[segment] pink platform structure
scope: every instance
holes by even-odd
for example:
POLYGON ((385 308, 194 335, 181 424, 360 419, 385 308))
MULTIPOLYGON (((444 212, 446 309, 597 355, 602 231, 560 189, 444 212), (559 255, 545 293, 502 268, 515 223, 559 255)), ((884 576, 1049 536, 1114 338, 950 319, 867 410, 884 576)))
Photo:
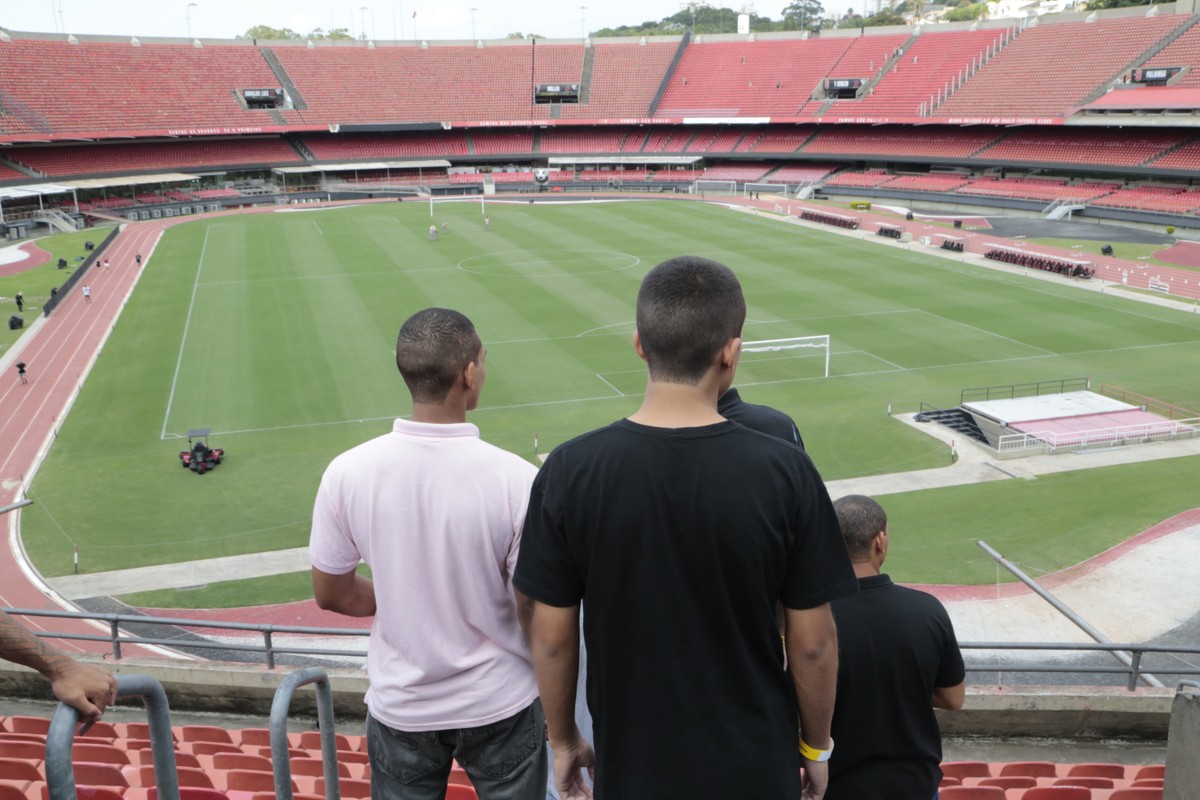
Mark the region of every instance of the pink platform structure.
POLYGON ((1102 385, 1094 392, 1089 381, 1076 390, 1045 394, 964 400, 961 406, 976 417, 990 421, 1010 431, 999 437, 998 449, 1003 452, 1026 450, 1050 451, 1114 447, 1200 435, 1200 414, 1176 407, 1115 387, 1102 385))

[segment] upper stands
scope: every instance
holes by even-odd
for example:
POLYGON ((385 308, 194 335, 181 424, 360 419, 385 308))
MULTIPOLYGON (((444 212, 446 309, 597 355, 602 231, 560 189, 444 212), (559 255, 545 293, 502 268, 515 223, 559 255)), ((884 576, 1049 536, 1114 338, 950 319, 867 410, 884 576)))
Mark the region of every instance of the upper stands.
POLYGON ((542 119, 550 116, 550 106, 534 104, 529 79, 539 84, 580 83, 584 58, 583 47, 562 45, 531 45, 527 40, 482 47, 459 46, 417 47, 277 47, 272 50, 296 85, 309 108, 287 113, 299 123, 367 123, 387 121, 448 121, 542 119))
POLYGON ((1024 30, 995 57, 936 109, 934 116, 966 119, 996 117, 1063 117, 1108 81, 1117 77, 1135 58, 1190 19, 1184 15, 1167 15, 1153 18, 1135 17, 1058 25, 1042 24, 1024 30))
MULTIPOLYGON (((833 79, 860 79, 865 82, 876 76, 910 38, 909 34, 884 34, 886 35, 860 36, 852 40, 852 44, 832 67, 827 77, 833 79)), ((834 102, 828 113, 854 113, 855 102, 834 102)), ((805 112, 818 112, 821 101, 814 100, 806 107, 805 112)))
POLYGON ((1191 68, 1172 86, 1189 87, 1200 87, 1200 54, 1200 26, 1193 26, 1145 63, 1144 67, 1164 67, 1187 66, 1191 68))
POLYGON ((925 33, 918 37, 913 45, 900 56, 893 67, 887 71, 869 96, 854 103, 853 115, 916 116, 922 111, 922 104, 929 101, 932 94, 959 75, 964 74, 973 61, 981 61, 988 52, 999 46, 1009 32, 1002 29, 986 29, 974 31, 960 31, 949 33, 925 33))
POLYGON ((586 103, 566 104, 561 107, 562 117, 568 119, 597 119, 648 116, 651 102, 660 85, 678 46, 677 41, 649 42, 645 45, 620 43, 612 44, 594 41, 592 48, 594 56, 591 79, 586 103))
POLYGON ((844 38, 818 39, 811 40, 706 41, 694 43, 688 47, 674 73, 656 113, 661 116, 797 116, 836 62, 854 40, 844 38))
POLYGON ((59 41, 14 39, 0 44, 0 75, 9 76, 0 87, 0 133, 34 131, 44 133, 148 131, 219 126, 276 126, 268 111, 246 109, 234 95, 239 88, 279 88, 279 82, 256 47, 229 45, 199 48, 184 45, 92 43, 69 44, 59 41), (18 118, 24 127, 13 123, 18 118))

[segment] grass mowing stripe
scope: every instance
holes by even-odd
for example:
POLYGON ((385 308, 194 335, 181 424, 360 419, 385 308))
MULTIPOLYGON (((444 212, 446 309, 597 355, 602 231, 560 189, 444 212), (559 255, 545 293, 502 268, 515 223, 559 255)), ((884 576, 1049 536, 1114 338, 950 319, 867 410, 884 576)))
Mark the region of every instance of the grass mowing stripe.
MULTIPOLYGON (((236 225, 198 220, 168 231, 36 480, 39 503, 22 517, 26 547, 45 574, 65 574, 72 568, 65 535, 80 543, 84 572, 303 545, 318 477, 333 455, 390 428, 389 419, 409 413, 409 400, 392 362, 395 333, 404 317, 431 304, 459 308, 473 318, 489 350, 489 377, 480 408, 472 417, 488 441, 531 458, 535 431, 543 451, 579 433, 635 411, 644 388, 644 367, 631 348, 636 288, 649 266, 680 253, 717 254, 740 275, 750 308, 746 336, 757 339, 829 333, 834 339, 831 380, 804 359, 745 365, 739 376, 748 401, 774 405, 796 418, 810 452, 827 480, 946 465, 946 447, 884 413, 956 402, 962 388, 1086 375, 1185 406, 1200 407, 1200 388, 1185 368, 1200 352, 1200 321, 1189 315, 1031 280, 727 210, 684 203, 647 202, 591 206, 489 205, 492 232, 484 232, 474 205, 435 205, 436 222, 448 221, 448 234, 428 242, 429 210, 412 203, 319 213, 320 235, 304 214, 257 214, 236 225), (169 420, 174 429, 212 424, 229 438, 227 463, 203 478, 179 469, 177 441, 162 441, 159 429, 192 297, 195 304, 169 420), (637 265, 619 269, 616 253, 628 253, 637 265), (457 265, 469 260, 488 268, 467 273, 457 265)), ((1063 521, 1051 498, 1014 481, 996 515, 1002 523, 1051 529, 1063 521)), ((928 501, 915 504, 936 524, 937 544, 948 552, 967 536, 969 514, 954 494, 923 493, 928 501)), ((1148 495, 1135 473, 1105 489, 1134 507, 1148 495)), ((953 569, 953 558, 942 556, 938 568, 953 569)))

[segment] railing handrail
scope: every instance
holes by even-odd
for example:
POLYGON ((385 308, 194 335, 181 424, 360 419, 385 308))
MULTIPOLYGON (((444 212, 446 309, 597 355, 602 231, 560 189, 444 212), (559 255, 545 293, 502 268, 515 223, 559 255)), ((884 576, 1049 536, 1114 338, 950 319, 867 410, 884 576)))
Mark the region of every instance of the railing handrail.
MULTIPOLYGON (((44 638, 111 642, 115 659, 120 659, 120 645, 155 645, 181 649, 198 648, 263 653, 268 668, 274 669, 276 656, 281 654, 365 658, 367 651, 296 647, 274 643, 272 633, 288 633, 323 636, 367 637, 370 631, 358 629, 306 627, 105 613, 95 613, 12 608, 4 610, 11 615, 105 621, 110 623, 110 635, 69 634, 46 631, 37 634, 44 638), (263 644, 236 644, 209 640, 187 641, 121 635, 117 627, 122 623, 164 624, 186 627, 259 632, 263 637, 263 644)), ((1046 664, 967 664, 968 672, 1084 673, 1089 674, 1119 674, 1128 676, 1130 689, 1147 670, 1142 670, 1140 662, 1143 655, 1154 653, 1200 655, 1200 647, 1176 646, 1144 643, 990 642, 960 641, 960 648, 965 651, 1021 650, 1055 652, 1126 652, 1134 657, 1130 666, 1101 666, 1046 664)), ((1200 668, 1164 668, 1155 666, 1153 672, 1172 675, 1200 675, 1200 668)))
POLYGON ((1032 431, 1001 435, 998 441, 997 449, 1002 451, 1035 447, 1082 447, 1133 438, 1157 438, 1167 436, 1182 436, 1186 438, 1200 433, 1200 417, 1188 419, 1175 419, 1080 431, 1059 432, 1053 431, 1032 431))

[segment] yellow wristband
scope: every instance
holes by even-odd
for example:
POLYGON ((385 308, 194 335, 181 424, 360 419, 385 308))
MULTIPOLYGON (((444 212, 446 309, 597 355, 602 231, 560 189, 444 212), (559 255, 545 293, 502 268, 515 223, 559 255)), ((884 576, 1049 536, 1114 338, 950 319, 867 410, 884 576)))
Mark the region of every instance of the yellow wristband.
POLYGON ((824 750, 819 750, 810 746, 801 738, 799 748, 800 755, 806 760, 814 762, 823 762, 828 761, 832 754, 833 750, 833 744, 832 740, 828 749, 824 750))

